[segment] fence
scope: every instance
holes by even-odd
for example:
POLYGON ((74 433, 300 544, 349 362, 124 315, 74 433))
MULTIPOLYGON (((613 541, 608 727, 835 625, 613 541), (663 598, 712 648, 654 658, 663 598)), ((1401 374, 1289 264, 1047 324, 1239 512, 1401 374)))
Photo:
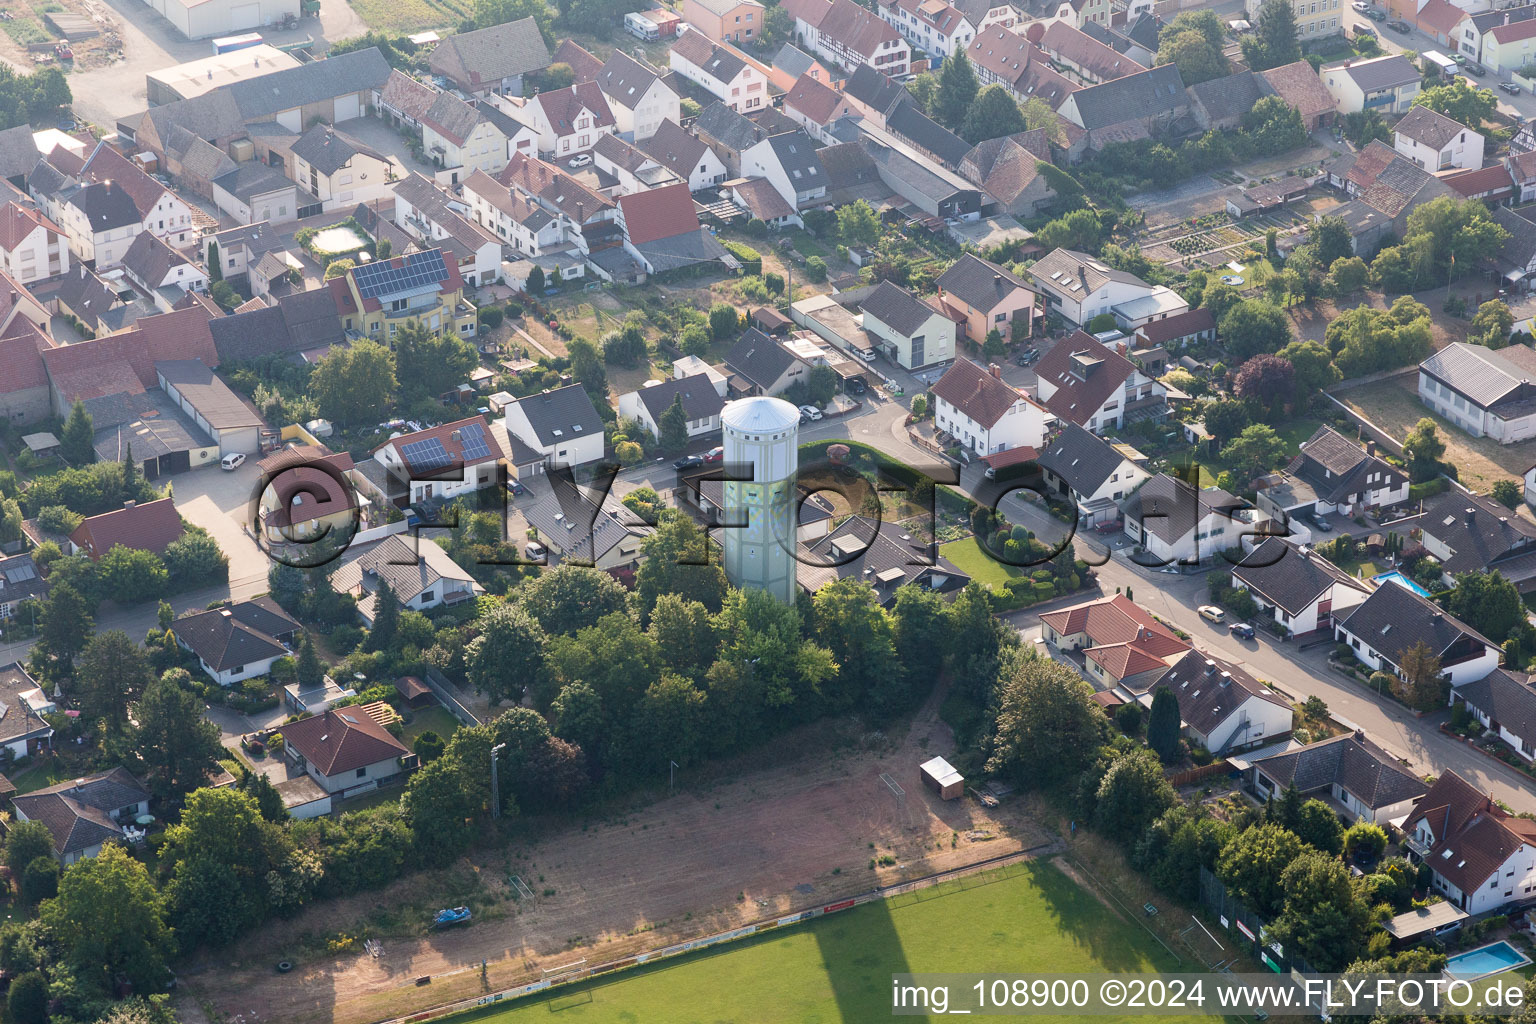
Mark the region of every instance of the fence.
POLYGON ((433 666, 427 666, 424 681, 450 712, 465 726, 473 726, 481 724, 480 720, 458 699, 456 687, 433 666))
POLYGON ((788 927, 875 901, 933 889, 946 882, 963 882, 968 877, 988 872, 1007 869, 1028 859, 1037 852, 1051 845, 1047 843, 995 857, 966 866, 871 890, 853 897, 816 906, 799 912, 649 951, 620 958, 573 972, 560 978, 527 983, 493 993, 461 1000, 434 1009, 385 1020, 378 1024, 409 1024, 442 1018, 617 972, 626 968, 703 950, 778 928, 788 927))
POLYGON ((1289 976, 1299 981, 1317 972, 1300 956, 1287 956, 1278 942, 1270 940, 1263 921, 1227 890, 1226 886, 1207 868, 1200 867, 1200 902, 1228 932, 1233 942, 1275 973, 1289 976))
POLYGON ((351 539, 350 544, 354 546, 366 544, 381 540, 387 536, 404 532, 409 528, 406 520, 402 519, 395 522, 358 531, 351 539))
POLYGON ((1202 781, 1213 776, 1230 774, 1235 768, 1225 758, 1209 764, 1168 776, 1167 781, 1174 787, 1184 786, 1202 781))

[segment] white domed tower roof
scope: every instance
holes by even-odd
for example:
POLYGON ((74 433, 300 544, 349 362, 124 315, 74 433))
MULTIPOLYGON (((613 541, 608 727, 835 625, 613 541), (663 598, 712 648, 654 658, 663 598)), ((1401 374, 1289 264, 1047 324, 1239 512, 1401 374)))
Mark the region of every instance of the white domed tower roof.
POLYGON ((798 426, 800 414, 797 408, 788 402, 775 397, 759 396, 728 402, 721 413, 724 428, 745 433, 757 433, 783 430, 798 426))

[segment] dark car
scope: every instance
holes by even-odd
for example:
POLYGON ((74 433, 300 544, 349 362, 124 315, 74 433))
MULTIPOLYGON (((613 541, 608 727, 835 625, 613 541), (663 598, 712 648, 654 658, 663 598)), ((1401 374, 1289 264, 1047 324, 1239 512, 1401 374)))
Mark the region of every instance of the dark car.
POLYGON ((846 382, 845 388, 848 392, 856 394, 864 394, 867 390, 867 386, 865 382, 862 378, 852 378, 846 382))
POLYGON ((1502 82, 1498 84, 1500 89, 1511 95, 1518 95, 1522 92, 1520 86, 1511 82, 1502 82))
POLYGON ((1411 31, 1411 27, 1406 22, 1399 20, 1388 22, 1387 27, 1396 32, 1403 33, 1407 33, 1411 31))
POLYGON ((1229 633, 1234 636, 1244 639, 1253 639, 1255 635, 1255 630, 1253 626, 1247 623, 1233 623, 1229 628, 1229 633))
POLYGON ((1385 12, 1377 9, 1374 9, 1367 13, 1367 17, 1376 22, 1386 22, 1388 17, 1385 12))
POLYGON ((1475 77, 1482 77, 1486 74, 1486 70, 1480 63, 1470 62, 1463 66, 1463 69, 1466 73, 1475 77))
POLYGON ((675 469, 681 470, 698 467, 704 464, 704 456, 695 454, 682 457, 673 463, 675 469))

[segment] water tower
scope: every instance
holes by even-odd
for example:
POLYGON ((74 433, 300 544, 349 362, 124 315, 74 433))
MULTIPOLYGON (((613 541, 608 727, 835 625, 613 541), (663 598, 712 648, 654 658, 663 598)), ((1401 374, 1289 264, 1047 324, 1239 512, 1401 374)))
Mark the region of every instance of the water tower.
POLYGON ((728 402, 723 409, 724 464, 739 475, 751 471, 751 480, 727 480, 724 486, 725 521, 744 525, 722 530, 726 573, 735 587, 765 589, 785 604, 795 601, 796 563, 795 480, 797 471, 799 411, 781 398, 757 397, 728 402))

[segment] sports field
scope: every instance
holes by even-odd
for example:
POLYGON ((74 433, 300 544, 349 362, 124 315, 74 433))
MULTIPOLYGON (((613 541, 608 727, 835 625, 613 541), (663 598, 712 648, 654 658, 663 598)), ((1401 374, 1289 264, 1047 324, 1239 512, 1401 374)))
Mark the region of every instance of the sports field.
MULTIPOLYGON (((704 954, 617 974, 612 979, 558 990, 553 994, 455 1018, 453 1024, 526 1024, 530 1022, 663 1022, 675 1024, 857 1024, 889 1018, 892 973, 1055 972, 1152 972, 1176 969, 1174 959, 1136 923, 1127 921, 1047 861, 1028 861, 999 871, 869 904, 704 954)), ((1073 1019, 1034 1017, 1036 1021, 1073 1019)))

